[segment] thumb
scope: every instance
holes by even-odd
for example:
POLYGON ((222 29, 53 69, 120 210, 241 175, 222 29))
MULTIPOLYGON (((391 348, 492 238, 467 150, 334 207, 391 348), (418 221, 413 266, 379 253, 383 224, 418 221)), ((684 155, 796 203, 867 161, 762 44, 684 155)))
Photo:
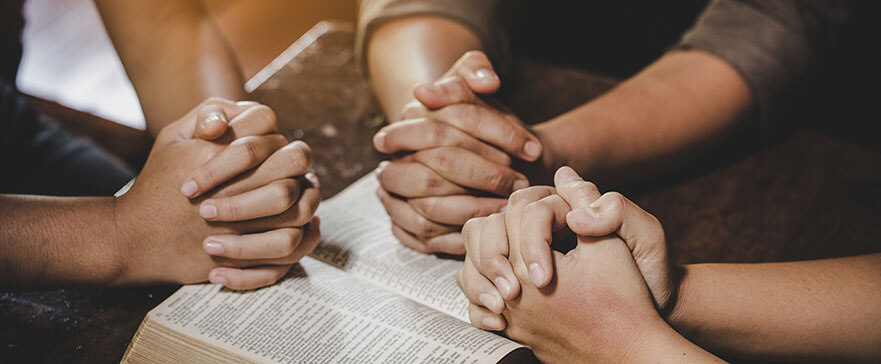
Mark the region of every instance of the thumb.
POLYGON ((256 102, 246 101, 238 102, 234 103, 231 101, 223 99, 210 99, 201 105, 198 109, 195 128, 194 126, 193 137, 205 140, 214 140, 220 138, 227 131, 230 120, 234 118, 249 108, 256 105, 256 102))
POLYGON ((568 213, 566 219, 571 230, 581 236, 597 237, 616 234, 627 244, 653 296, 655 303, 661 311, 665 311, 675 292, 672 269, 667 257, 665 236, 662 225, 656 218, 619 193, 609 192, 587 206, 576 208, 568 213))
POLYGON ((557 192, 569 205, 572 209, 576 209, 588 206, 600 197, 600 193, 597 188, 593 183, 583 180, 577 172, 568 166, 563 166, 556 171, 554 178, 555 187, 557 192))
POLYGON ((427 108, 433 110, 442 108, 452 104, 463 103, 472 103, 480 101, 462 78, 457 76, 452 77, 447 77, 432 83, 425 83, 417 85, 413 91, 414 97, 427 108))
POLYGON ((462 78, 467 84, 472 91, 478 94, 490 94, 496 92, 500 86, 500 80, 489 59, 482 51, 469 51, 464 54, 450 69, 445 76, 457 76, 462 78))

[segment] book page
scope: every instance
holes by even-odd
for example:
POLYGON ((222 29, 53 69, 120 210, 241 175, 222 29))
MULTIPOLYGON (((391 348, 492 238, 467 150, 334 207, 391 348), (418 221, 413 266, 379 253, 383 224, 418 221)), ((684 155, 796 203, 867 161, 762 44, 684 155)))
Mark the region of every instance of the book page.
POLYGON ((462 264, 460 260, 442 258, 417 252, 401 244, 392 234, 390 219, 374 192, 379 185, 374 173, 370 173, 334 197, 321 203, 317 213, 322 219, 322 242, 312 256, 402 295, 464 321, 468 323, 468 301, 456 284, 455 272, 462 264))
POLYGON ((307 257, 292 269, 290 276, 273 286, 253 291, 239 292, 224 289, 220 286, 207 284, 184 286, 149 314, 150 321, 204 343, 257 362, 298 363, 418 363, 465 363, 496 362, 521 346, 500 336, 474 328, 462 321, 396 294, 336 268, 307 257))

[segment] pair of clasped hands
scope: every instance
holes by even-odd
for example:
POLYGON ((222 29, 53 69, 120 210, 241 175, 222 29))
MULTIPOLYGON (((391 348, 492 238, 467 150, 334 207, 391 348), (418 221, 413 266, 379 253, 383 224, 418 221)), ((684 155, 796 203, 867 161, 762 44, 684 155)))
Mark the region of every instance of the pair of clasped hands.
POLYGON ((663 349, 660 344, 682 339, 660 316, 674 307, 678 277, 667 258, 664 232, 658 220, 618 193, 600 194, 596 187, 567 166, 556 170, 553 186, 530 186, 526 176, 511 167, 516 163, 541 162, 543 145, 515 116, 484 97, 498 90, 500 82, 488 59, 480 52, 467 52, 439 81, 414 87, 415 101, 406 106, 401 120, 382 129, 373 137, 376 150, 393 155, 391 161, 383 162, 377 171, 380 184, 377 194, 392 219, 394 235, 405 245, 424 253, 465 254, 464 264, 455 278, 470 303, 469 314, 474 327, 500 332, 531 347, 542 361, 567 362, 589 358, 595 361, 626 361, 625 355, 638 361, 640 350, 663 349), (565 254, 551 248, 557 245, 575 246, 565 254))
POLYGON ((115 222, 124 246, 119 258, 126 262, 120 280, 130 283, 196 283, 206 280, 234 289, 251 289, 274 283, 288 272, 292 264, 314 249, 319 240, 319 220, 313 216, 320 201, 319 182, 309 171, 312 163, 312 151, 301 141, 289 142, 278 133, 275 114, 268 107, 252 102, 236 102, 220 99, 209 99, 181 118, 162 129, 143 169, 131 188, 114 201, 115 222))

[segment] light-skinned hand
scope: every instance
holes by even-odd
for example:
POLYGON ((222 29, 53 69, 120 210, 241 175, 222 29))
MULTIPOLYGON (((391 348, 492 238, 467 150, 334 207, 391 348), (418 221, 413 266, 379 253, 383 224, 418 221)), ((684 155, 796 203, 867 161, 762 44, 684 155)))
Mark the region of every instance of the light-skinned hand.
POLYGON ((460 231, 462 225, 471 217, 485 216, 502 208, 510 192, 529 186, 528 178, 511 167, 512 157, 532 162, 541 156, 541 143, 512 114, 483 100, 478 94, 489 94, 498 90, 499 80, 486 56, 480 52, 468 52, 437 82, 418 85, 414 89, 415 100, 404 109, 403 120, 385 127, 374 136, 374 145, 378 151, 394 155, 392 161, 383 163, 379 169, 381 189, 377 193, 394 222, 393 232, 402 243, 421 252, 464 253, 460 231))

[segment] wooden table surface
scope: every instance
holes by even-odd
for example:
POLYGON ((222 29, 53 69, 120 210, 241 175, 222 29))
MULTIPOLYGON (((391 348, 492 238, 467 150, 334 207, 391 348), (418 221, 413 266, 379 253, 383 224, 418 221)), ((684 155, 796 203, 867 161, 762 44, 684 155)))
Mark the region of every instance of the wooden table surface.
MULTIPOLYGON (((842 256, 881 251, 881 148, 802 128, 760 140, 746 134, 705 153, 699 160, 675 171, 623 189, 664 224, 675 262, 717 262, 774 261, 842 256)), ((315 151, 315 170, 321 179, 325 198, 332 195, 374 168, 382 157, 371 148, 371 136, 385 121, 367 83, 362 80, 353 59, 353 28, 347 24, 319 23, 245 86, 256 99, 272 107, 278 115, 283 134, 290 139, 304 139, 315 151)), ((173 286, 115 289, 77 289, 0 293, 0 362, 118 362, 144 314, 178 288, 173 286)), ((614 80, 577 71, 523 61, 505 83, 512 86, 501 99, 528 123, 544 120, 596 96, 614 85, 614 80)))

